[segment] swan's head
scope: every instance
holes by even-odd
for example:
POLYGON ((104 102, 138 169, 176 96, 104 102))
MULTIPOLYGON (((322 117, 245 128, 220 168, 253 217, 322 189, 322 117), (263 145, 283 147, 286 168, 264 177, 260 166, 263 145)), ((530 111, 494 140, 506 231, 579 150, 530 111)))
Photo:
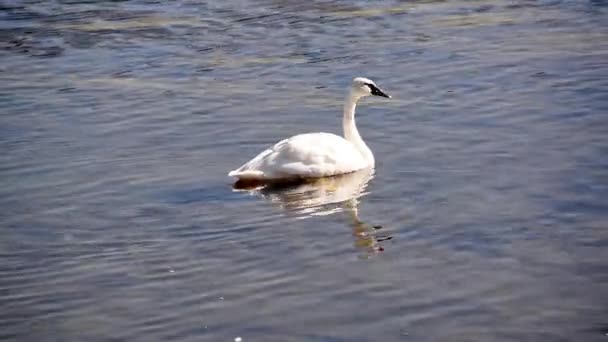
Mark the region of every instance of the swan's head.
POLYGON ((353 81, 351 89, 351 95, 358 97, 363 97, 372 95, 384 97, 391 98, 391 96, 382 91, 379 87, 376 86, 375 82, 369 79, 361 77, 356 77, 353 81))

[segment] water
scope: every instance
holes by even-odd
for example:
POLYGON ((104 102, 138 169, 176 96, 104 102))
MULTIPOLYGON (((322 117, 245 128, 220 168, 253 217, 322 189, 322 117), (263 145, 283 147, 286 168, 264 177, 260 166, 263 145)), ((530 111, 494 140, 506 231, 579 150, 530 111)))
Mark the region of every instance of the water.
POLYGON ((604 1, 210 1, 1 1, 0 14, 0 180, 0 306, 0 339, 11 341, 232 341, 393 341, 607 341, 608 325, 608 30, 608 7, 604 1), (359 108, 358 123, 378 162, 369 185, 366 176, 330 183, 250 193, 233 191, 227 173, 272 143, 293 134, 320 130, 339 133, 341 104, 349 80, 358 75, 373 78, 394 99, 366 99, 359 108))

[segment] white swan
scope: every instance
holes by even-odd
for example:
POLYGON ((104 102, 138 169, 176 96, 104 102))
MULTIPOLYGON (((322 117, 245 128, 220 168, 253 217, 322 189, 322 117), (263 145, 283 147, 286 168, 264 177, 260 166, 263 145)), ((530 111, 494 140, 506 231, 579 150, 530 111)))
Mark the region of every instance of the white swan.
POLYGON ((311 133, 297 135, 281 141, 264 151, 236 170, 230 171, 228 175, 246 181, 266 181, 285 180, 297 178, 316 178, 348 173, 374 166, 374 156, 361 137, 355 123, 355 108, 359 99, 366 96, 373 95, 389 98, 391 97, 377 87, 373 81, 362 77, 358 77, 354 79, 344 106, 343 123, 344 137, 328 133, 311 133))

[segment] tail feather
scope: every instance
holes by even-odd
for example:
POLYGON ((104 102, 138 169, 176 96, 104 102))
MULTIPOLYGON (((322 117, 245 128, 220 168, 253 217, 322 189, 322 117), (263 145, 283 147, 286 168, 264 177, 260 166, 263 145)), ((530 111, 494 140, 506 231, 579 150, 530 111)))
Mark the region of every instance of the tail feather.
POLYGON ((248 170, 233 170, 228 173, 228 176, 233 177, 239 178, 240 179, 244 179, 259 180, 264 178, 264 174, 262 171, 248 170))

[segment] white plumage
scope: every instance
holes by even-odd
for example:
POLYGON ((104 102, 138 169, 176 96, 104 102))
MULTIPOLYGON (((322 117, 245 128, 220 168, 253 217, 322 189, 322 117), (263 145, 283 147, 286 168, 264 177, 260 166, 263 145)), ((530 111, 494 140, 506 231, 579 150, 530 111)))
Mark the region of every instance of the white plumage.
POLYGON ((311 133, 297 135, 281 141, 262 152, 238 169, 229 172, 229 176, 236 177, 240 180, 270 181, 300 178, 317 178, 348 173, 374 166, 374 158, 371 151, 364 142, 358 132, 354 118, 357 101, 364 96, 374 95, 386 97, 390 97, 377 87, 373 81, 359 77, 354 79, 344 107, 343 127, 344 131, 344 137, 328 133, 311 133))
POLYGON ((349 142, 343 138, 334 134, 326 133, 309 133, 297 135, 281 141, 261 153, 238 169, 230 172, 229 176, 258 180, 271 179, 280 179, 297 177, 304 178, 314 178, 351 172, 369 166, 362 154, 349 142))

